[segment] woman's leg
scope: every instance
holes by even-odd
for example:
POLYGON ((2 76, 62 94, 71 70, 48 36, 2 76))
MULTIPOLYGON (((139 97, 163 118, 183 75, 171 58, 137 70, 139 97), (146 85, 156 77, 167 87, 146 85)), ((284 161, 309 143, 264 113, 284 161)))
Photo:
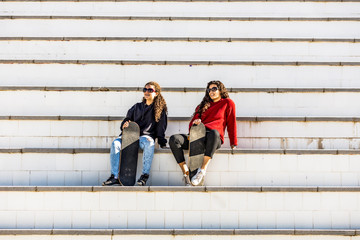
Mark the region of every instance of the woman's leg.
POLYGON ((141 186, 145 186, 147 181, 149 177, 152 162, 154 155, 155 143, 153 138, 149 136, 143 135, 144 136, 140 136, 139 143, 140 148, 143 150, 143 155, 142 162, 143 164, 142 169, 142 173, 140 177, 137 181, 137 185, 141 186))
POLYGON ((121 137, 119 137, 112 142, 110 153, 110 157, 111 173, 116 178, 118 178, 119 172, 120 150, 121 152, 121 137))
POLYGON ((221 141, 219 132, 216 130, 210 130, 206 132, 205 145, 205 151, 203 163, 197 174, 191 180, 193 185, 199 185, 206 173, 207 168, 216 150, 221 147, 221 141))
POLYGON ((121 184, 118 178, 119 172, 119 168, 121 144, 121 137, 118 137, 120 138, 115 139, 112 143, 110 151, 110 159, 111 175, 106 181, 101 184, 104 186, 108 186, 121 184))
POLYGON ((169 142, 170 147, 175 159, 179 165, 184 174, 188 174, 189 170, 185 162, 185 159, 183 150, 187 150, 189 147, 189 141, 187 135, 183 134, 175 134, 170 137, 169 142))
POLYGON ((206 136, 205 145, 205 149, 204 160, 201 169, 202 169, 206 171, 207 167, 215 152, 215 151, 221 147, 221 141, 219 132, 216 130, 209 130, 211 131, 207 131, 206 136))
POLYGON ((184 154, 183 150, 186 149, 185 150, 189 148, 189 141, 187 135, 183 134, 175 134, 177 135, 172 135, 169 140, 169 144, 172 152, 177 162, 183 173, 184 177, 185 183, 187 186, 191 186, 191 184, 189 176, 189 169, 185 161, 184 154))
POLYGON ((140 137, 140 147, 143 151, 143 155, 142 162, 143 162, 142 175, 146 175, 145 174, 149 175, 150 173, 151 166, 153 159, 154 156, 155 142, 153 138, 149 136, 145 136, 145 135, 140 137))

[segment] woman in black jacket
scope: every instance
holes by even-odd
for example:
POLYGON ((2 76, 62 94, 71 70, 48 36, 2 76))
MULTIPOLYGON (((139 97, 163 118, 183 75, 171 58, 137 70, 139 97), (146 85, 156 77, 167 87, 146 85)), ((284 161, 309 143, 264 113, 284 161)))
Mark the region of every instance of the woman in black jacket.
MULTIPOLYGON (((162 148, 166 147, 167 140, 165 138, 165 133, 167 126, 167 108, 165 100, 161 94, 161 89, 158 83, 154 82, 148 82, 143 89, 144 96, 143 97, 142 102, 137 103, 128 110, 126 117, 121 124, 121 130, 128 127, 130 121, 136 122, 140 128, 140 140, 139 144, 141 149, 143 149, 143 165, 142 174, 136 183, 141 186, 146 185, 146 181, 148 180, 152 161, 153 160, 155 144, 155 139, 158 139, 158 143, 162 148)), ((119 161, 121 146, 121 136, 114 140, 111 147, 110 157, 111 175, 103 184, 103 186, 118 185, 120 184, 119 179, 119 161)))

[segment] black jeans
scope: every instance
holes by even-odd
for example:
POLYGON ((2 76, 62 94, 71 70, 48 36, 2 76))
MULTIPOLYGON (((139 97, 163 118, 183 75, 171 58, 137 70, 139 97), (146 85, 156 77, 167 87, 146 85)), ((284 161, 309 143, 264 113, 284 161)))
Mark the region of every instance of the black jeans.
MULTIPOLYGON (((189 148, 189 143, 188 136, 184 134, 175 134, 170 137, 169 144, 172 152, 178 164, 183 162, 185 161, 184 154, 183 150, 188 150, 189 148)), ((221 146, 221 141, 219 132, 216 130, 207 130, 206 132, 205 143, 205 156, 212 158, 216 150, 220 148, 221 146)))

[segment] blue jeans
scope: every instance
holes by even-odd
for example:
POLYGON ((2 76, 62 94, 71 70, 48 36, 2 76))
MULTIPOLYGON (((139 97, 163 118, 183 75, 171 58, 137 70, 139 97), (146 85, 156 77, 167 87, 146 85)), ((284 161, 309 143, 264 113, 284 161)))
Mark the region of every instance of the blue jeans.
MULTIPOLYGON (((143 167, 142 174, 149 174, 152 162, 154 156, 155 142, 153 138, 149 136, 143 135, 144 136, 140 136, 139 146, 143 151, 143 167)), ((121 137, 115 139, 112 144, 111 147, 110 156, 111 174, 112 174, 117 178, 118 178, 119 170, 120 152, 121 148, 121 137)))

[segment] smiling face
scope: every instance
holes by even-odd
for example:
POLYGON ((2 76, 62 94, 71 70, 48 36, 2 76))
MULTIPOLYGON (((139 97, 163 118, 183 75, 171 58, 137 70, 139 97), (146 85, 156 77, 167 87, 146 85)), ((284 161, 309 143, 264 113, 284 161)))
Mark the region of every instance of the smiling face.
POLYGON ((152 103, 157 95, 156 91, 155 90, 155 86, 153 85, 146 85, 143 90, 144 94, 145 101, 146 100, 149 104, 150 102, 152 103))
POLYGON ((218 86, 215 84, 211 84, 207 90, 211 99, 215 102, 219 101, 221 98, 220 92, 218 86))

